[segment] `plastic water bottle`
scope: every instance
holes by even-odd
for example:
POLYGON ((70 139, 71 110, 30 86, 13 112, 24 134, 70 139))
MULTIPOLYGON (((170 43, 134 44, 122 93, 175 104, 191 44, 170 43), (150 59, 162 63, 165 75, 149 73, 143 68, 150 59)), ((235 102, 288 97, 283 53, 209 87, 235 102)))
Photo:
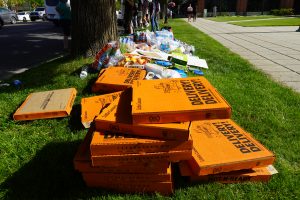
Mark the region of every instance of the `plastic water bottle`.
POLYGON ((161 51, 163 51, 167 53, 170 51, 170 47, 168 42, 164 41, 163 40, 160 46, 161 51))
POLYGON ((80 78, 82 79, 85 79, 87 77, 88 73, 88 66, 84 66, 84 68, 83 66, 80 74, 80 78))
POLYGON ((15 80, 13 81, 13 85, 14 85, 16 89, 20 89, 22 84, 23 83, 19 80, 15 80))

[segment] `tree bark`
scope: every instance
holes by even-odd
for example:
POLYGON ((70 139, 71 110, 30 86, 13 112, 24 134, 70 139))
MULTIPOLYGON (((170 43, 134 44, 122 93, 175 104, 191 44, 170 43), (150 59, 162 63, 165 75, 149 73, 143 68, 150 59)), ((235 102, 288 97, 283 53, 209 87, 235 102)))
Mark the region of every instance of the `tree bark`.
POLYGON ((71 0, 72 16, 72 31, 71 35, 72 37, 71 54, 74 56, 84 56, 86 57, 95 56, 99 50, 100 51, 103 46, 110 41, 117 40, 117 26, 116 15, 115 0, 71 0))

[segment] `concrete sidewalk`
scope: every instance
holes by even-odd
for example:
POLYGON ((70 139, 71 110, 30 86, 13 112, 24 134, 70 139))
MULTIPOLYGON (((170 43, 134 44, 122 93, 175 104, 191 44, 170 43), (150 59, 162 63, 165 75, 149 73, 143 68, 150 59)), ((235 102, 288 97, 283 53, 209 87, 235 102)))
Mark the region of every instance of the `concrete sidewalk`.
POLYGON ((299 26, 265 27, 242 27, 229 24, 225 22, 216 22, 208 20, 199 17, 195 22, 190 22, 190 24, 212 37, 235 53, 248 60, 257 68, 270 75, 276 80, 292 88, 296 91, 300 93, 300 32, 295 32, 299 26))

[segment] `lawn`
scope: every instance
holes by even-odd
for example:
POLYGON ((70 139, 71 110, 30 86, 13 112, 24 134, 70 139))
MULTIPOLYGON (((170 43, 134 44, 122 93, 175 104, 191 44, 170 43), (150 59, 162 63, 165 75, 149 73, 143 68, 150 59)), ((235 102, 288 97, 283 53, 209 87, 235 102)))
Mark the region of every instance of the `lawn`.
POLYGON ((262 20, 252 21, 246 21, 234 22, 230 22, 230 24, 232 24, 245 27, 250 27, 267 26, 300 26, 300 17, 295 17, 297 18, 293 18, 275 19, 262 20))
POLYGON ((182 20, 170 20, 175 37, 195 46, 197 55, 207 60, 210 69, 204 71, 207 78, 215 86, 231 105, 233 110, 233 119, 269 149, 275 153, 276 159, 275 166, 279 173, 273 177, 269 183, 222 184, 215 183, 197 184, 192 185, 176 176, 176 189, 174 195, 170 198, 166 198, 159 195, 134 195, 114 193, 98 189, 86 188, 79 173, 74 171, 72 160, 79 144, 87 131, 81 128, 80 121, 80 101, 82 97, 93 96, 90 89, 97 75, 93 74, 83 81, 79 77, 80 68, 85 64, 91 63, 93 59, 79 59, 61 58, 25 72, 12 78, 21 80, 23 84, 20 90, 12 87, 6 88, 0 88, 0 187, 0 198, 17 199, 172 199, 294 199, 300 197, 299 187, 300 183, 300 142, 300 111, 300 95, 292 90, 270 80, 268 76, 253 68, 250 63, 233 53, 217 42, 182 20), (27 122, 16 122, 12 120, 12 115, 30 92, 35 92, 69 87, 75 87, 78 91, 71 117, 58 119, 38 120, 27 122))
POLYGON ((207 18, 207 19, 218 22, 222 22, 235 21, 252 20, 261 19, 278 18, 283 18, 279 16, 269 15, 260 15, 258 16, 220 16, 207 18))

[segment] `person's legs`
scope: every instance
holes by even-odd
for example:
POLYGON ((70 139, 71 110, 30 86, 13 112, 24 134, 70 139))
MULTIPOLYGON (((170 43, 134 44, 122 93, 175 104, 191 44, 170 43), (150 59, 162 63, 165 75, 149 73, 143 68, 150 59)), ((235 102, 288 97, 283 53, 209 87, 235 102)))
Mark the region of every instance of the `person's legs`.
POLYGON ((156 14, 155 17, 155 23, 156 31, 160 31, 159 30, 158 15, 160 14, 156 14))
POLYGON ((155 31, 155 14, 154 14, 150 16, 151 18, 151 29, 154 33, 155 31))
POLYGON ((132 19, 134 29, 135 27, 136 29, 138 25, 137 22, 137 15, 134 15, 132 19))

